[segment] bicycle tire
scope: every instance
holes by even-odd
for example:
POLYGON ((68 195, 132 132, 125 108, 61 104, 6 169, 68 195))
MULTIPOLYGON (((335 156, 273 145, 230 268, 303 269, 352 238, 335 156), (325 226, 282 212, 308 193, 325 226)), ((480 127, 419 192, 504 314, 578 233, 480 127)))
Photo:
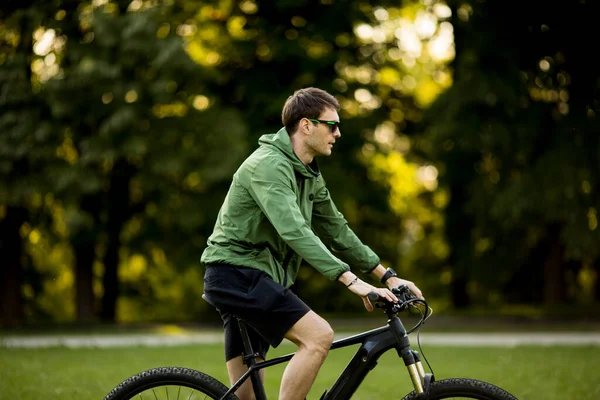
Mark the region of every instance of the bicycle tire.
MULTIPOLYGON (((477 400, 519 400, 508 392, 492 384, 474 379, 458 378, 453 378, 432 382, 429 393, 429 400, 438 400, 456 398, 463 398, 477 400)), ((403 397, 403 400, 419 400, 425 398, 420 396, 414 391, 403 397)))
MULTIPOLYGON (((172 387, 177 388, 178 399, 182 388, 184 392, 189 391, 191 399, 193 391, 199 392, 211 399, 220 399, 227 392, 228 388, 222 383, 216 379, 199 371, 180 367, 160 367, 141 372, 125 380, 107 394, 104 400, 128 400, 136 398, 145 398, 140 395, 147 391, 151 391, 154 395, 153 400, 156 396, 156 390, 164 387, 169 399, 167 388, 172 387)), ((238 400, 237 396, 232 394, 225 399, 227 400, 238 400)), ((187 394, 184 398, 188 399, 187 394)), ((173 395, 169 398, 173 399, 173 395)))

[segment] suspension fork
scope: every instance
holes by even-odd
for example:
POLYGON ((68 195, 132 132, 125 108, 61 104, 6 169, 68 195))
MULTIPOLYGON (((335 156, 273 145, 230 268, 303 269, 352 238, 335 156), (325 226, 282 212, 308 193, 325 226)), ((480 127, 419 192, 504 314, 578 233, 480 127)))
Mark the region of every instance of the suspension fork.
POLYGON ((426 377, 424 369, 422 365, 420 356, 418 352, 410 348, 410 344, 406 330, 398 316, 392 315, 388 321, 390 328, 396 339, 398 344, 396 348, 398 355, 402 358, 409 373, 410 378, 416 393, 421 394, 429 391, 429 381, 426 377))

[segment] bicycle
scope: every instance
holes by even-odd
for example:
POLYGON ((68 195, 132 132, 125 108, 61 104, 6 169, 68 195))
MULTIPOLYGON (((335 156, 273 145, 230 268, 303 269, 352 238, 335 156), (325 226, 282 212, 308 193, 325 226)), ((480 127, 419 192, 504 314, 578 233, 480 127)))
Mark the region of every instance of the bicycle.
MULTIPOLYGON (((416 298, 405 285, 392 290, 398 299, 398 303, 391 303, 381 298, 375 293, 369 293, 369 300, 377 307, 383 309, 388 318, 387 325, 332 342, 331 350, 359 344, 359 349, 331 387, 321 396, 320 400, 338 400, 351 398, 366 376, 377 364, 379 357, 389 350, 395 349, 407 368, 414 390, 401 399, 406 400, 436 400, 460 397, 478 400, 518 400, 512 394, 488 382, 466 378, 453 378, 436 381, 431 367, 427 359, 423 357, 431 373, 426 373, 421 361, 422 349, 419 341, 419 352, 411 348, 408 335, 416 330, 419 335, 421 327, 431 314, 432 310, 423 299, 416 298), (415 307, 421 314, 421 319, 413 328, 407 331, 397 314, 415 307)), ((238 319, 238 323, 245 347, 244 360, 249 369, 233 386, 228 387, 216 379, 199 371, 181 367, 163 367, 146 370, 125 380, 107 394, 104 400, 116 400, 143 399, 145 394, 150 398, 157 400, 165 393, 167 399, 179 399, 182 393, 185 399, 208 398, 222 400, 236 400, 235 391, 250 377, 257 400, 266 400, 265 390, 259 375, 259 370, 289 361, 295 353, 288 354, 268 360, 257 361, 258 354, 253 351, 245 324, 242 320, 238 319)), ((211 302, 203 295, 204 300, 211 302)))

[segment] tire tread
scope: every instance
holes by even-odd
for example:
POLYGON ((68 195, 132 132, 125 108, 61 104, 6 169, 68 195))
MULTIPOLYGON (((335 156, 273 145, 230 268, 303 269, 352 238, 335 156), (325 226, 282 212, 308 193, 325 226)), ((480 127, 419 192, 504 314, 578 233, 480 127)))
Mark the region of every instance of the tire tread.
MULTIPOLYGON (((207 392, 217 399, 223 396, 228 389, 225 385, 216 379, 199 371, 182 367, 158 367, 141 372, 125 380, 108 393, 104 400, 129 400, 137 393, 150 388, 160 386, 189 384, 184 386, 200 389, 207 392)), ((237 400, 237 396, 231 394, 226 400, 237 400)))
MULTIPOLYGON (((471 398, 482 400, 519 400, 505 390, 487 382, 466 378, 451 378, 432 382, 430 390, 430 400, 439 400, 461 395, 479 396, 471 398)), ((417 393, 413 391, 404 397, 402 400, 415 400, 419 399, 417 393)))

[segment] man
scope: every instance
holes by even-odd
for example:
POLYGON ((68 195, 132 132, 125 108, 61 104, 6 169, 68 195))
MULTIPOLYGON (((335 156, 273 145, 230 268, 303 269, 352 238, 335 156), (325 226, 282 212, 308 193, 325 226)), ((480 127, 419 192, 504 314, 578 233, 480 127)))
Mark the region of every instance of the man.
MULTIPOLYGON (((247 158, 236 172, 201 260, 206 266, 204 291, 207 297, 220 311, 224 322, 227 369, 232 385, 248 370, 242 359, 243 346, 233 314, 246 321, 250 327, 253 348, 264 359, 269 346, 277 347, 285 337, 299 347, 287 366, 282 377, 279 400, 304 399, 328 353, 333 339, 333 331, 329 324, 314 312, 289 289, 296 277, 302 259, 331 280, 341 282, 352 292, 361 297, 368 311, 374 310, 367 297, 371 290, 393 302, 398 300, 388 288, 377 288, 359 279, 350 269, 350 265, 377 278, 391 288, 405 284, 420 298, 422 292, 411 282, 398 278, 393 270, 382 267, 378 256, 358 239, 332 201, 315 160, 315 156, 330 156, 335 143, 341 136, 339 125, 339 103, 331 94, 316 88, 306 88, 297 91, 287 99, 282 111, 283 128, 274 134, 263 135, 259 141, 259 148, 247 158)), ((251 383, 248 379, 235 394, 241 399, 254 399, 251 383)))

